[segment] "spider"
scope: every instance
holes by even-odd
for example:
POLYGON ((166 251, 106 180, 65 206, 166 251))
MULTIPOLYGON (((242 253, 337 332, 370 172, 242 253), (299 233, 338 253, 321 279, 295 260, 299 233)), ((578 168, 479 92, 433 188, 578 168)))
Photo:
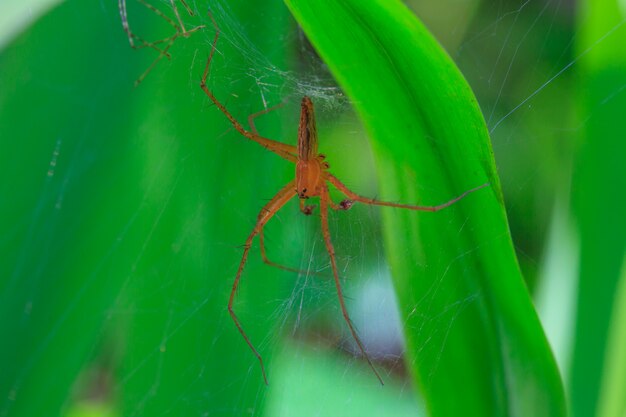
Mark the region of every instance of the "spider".
POLYGON ((246 130, 243 126, 216 97, 207 86, 207 79, 219 36, 220 30, 214 17, 208 13, 216 32, 201 81, 200 86, 204 92, 219 110, 225 115, 237 132, 268 150, 295 164, 295 179, 286 184, 260 211, 257 217, 256 224, 243 245, 243 254, 236 273, 228 303, 228 311, 236 327, 259 362, 265 384, 269 385, 262 357, 256 349, 243 329, 233 307, 242 274, 254 238, 259 234, 261 255, 264 261, 273 266, 292 271, 298 271, 274 263, 268 260, 265 254, 263 238, 263 229, 270 219, 289 201, 296 196, 299 200, 300 210, 304 215, 311 215, 316 206, 307 204, 308 200, 315 197, 319 198, 319 207, 323 238, 329 258, 342 315, 360 352, 379 381, 384 386, 384 381, 374 366, 361 341, 352 323, 347 310, 339 277, 335 253, 329 229, 329 208, 335 210, 348 210, 357 202, 372 205, 385 206, 420 211, 436 212, 450 206, 471 193, 488 186, 489 182, 469 190, 449 201, 435 206, 420 206, 381 201, 359 195, 352 191, 337 178, 331 174, 324 155, 318 152, 318 141, 313 103, 309 97, 303 96, 298 130, 297 147, 262 137, 256 130, 253 119, 258 115, 269 112, 272 108, 251 115, 248 119, 251 130, 246 130), (329 197, 329 183, 348 197, 337 204, 329 197))
MULTIPOLYGON (((169 50, 177 38, 181 37, 188 37, 193 33, 204 28, 204 25, 197 26, 187 30, 182 21, 174 0, 170 0, 171 5, 177 20, 178 24, 168 17, 161 11, 144 0, 136 0, 140 3, 163 19, 171 26, 175 29, 175 33, 168 37, 153 42, 149 42, 132 32, 128 22, 126 6, 126 0, 118 0, 118 6, 123 28, 127 35, 130 46, 135 49, 151 48, 159 52, 158 56, 144 72, 135 82, 135 87, 139 84, 163 57, 170 59, 169 50)), ((193 11, 184 0, 180 0, 190 16, 194 15, 193 11)))

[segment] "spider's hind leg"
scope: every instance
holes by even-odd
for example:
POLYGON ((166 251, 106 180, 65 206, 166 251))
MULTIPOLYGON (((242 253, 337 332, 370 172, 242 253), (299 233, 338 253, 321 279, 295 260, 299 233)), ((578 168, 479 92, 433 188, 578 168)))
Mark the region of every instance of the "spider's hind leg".
POLYGON ((348 313, 345 303, 338 272, 335 253, 331 238, 328 217, 328 206, 331 201, 327 187, 324 187, 320 196, 320 207, 322 226, 322 231, 327 251, 329 255, 335 284, 343 317, 359 350, 378 379, 382 386, 384 383, 382 378, 374 366, 361 341, 353 325, 348 313))
POLYGON ((321 276, 322 274, 316 271, 303 270, 286 266, 275 262, 269 259, 266 252, 264 237, 264 231, 263 229, 259 232, 260 250, 262 259, 264 263, 270 266, 286 271, 292 272, 297 274, 306 276, 311 275, 321 276))
POLYGON ((295 186, 295 181, 291 181, 276 194, 262 209, 259 214, 254 228, 246 240, 241 260, 233 284, 228 304, 228 311, 233 321, 244 340, 258 360, 260 365, 264 380, 267 386, 268 382, 262 357, 256 349, 243 329, 233 307, 243 270, 246 264, 253 239, 257 235, 262 232, 265 225, 294 195, 293 190, 295 186))

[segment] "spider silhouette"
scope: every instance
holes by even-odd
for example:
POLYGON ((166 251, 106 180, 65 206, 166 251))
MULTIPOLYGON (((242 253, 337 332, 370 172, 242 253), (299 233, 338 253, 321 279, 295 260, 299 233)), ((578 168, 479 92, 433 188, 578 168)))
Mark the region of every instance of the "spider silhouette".
POLYGON ((301 213, 310 216, 316 206, 307 204, 308 200, 315 197, 319 198, 319 205, 323 238, 329 257, 342 315, 360 352, 382 385, 384 381, 374 366, 361 341, 350 319, 345 303, 338 272, 335 253, 330 234, 328 217, 329 209, 338 210, 348 210, 357 202, 372 205, 385 206, 420 211, 436 212, 450 206, 471 193, 488 186, 489 182, 469 190, 451 200, 437 206, 419 206, 381 201, 359 195, 351 190, 329 172, 329 166, 323 154, 318 153, 318 140, 313 103, 309 97, 302 97, 297 146, 289 145, 260 136, 255 128, 253 119, 260 114, 267 113, 270 109, 251 115, 248 120, 251 130, 246 130, 243 126, 210 91, 206 83, 219 36, 220 30, 213 16, 209 12, 215 31, 212 46, 200 84, 201 88, 218 109, 226 116, 234 128, 243 136, 259 144, 266 149, 295 164, 295 179, 286 184, 259 212, 255 226, 243 245, 243 254, 233 284, 228 304, 228 311, 238 330, 247 344, 259 361, 265 384, 268 382, 263 360, 243 329, 233 307, 242 274, 254 238, 259 234, 262 258, 268 264, 292 271, 298 271, 274 263, 268 260, 265 251, 263 239, 263 230, 268 221, 289 201, 296 196, 299 200, 301 213), (329 182, 348 198, 336 204, 329 196, 329 182))

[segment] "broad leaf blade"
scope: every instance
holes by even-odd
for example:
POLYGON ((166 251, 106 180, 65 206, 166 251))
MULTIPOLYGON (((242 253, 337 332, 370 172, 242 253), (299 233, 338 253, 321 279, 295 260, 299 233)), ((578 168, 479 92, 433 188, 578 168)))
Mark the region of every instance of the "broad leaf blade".
POLYGON ((482 116, 471 90, 450 59, 411 13, 397 1, 316 1, 287 0, 288 5, 309 38, 353 102, 370 135, 379 168, 381 195, 385 199, 429 205, 439 204, 483 183, 490 182, 490 187, 479 191, 451 207, 438 213, 420 213, 383 208, 387 251, 404 321, 408 347, 407 359, 433 416, 557 416, 566 415, 562 387, 556 366, 519 271, 510 236, 487 132, 482 116))
POLYGON ((581 124, 582 143, 577 158, 572 186, 573 204, 580 240, 578 304, 570 388, 573 415, 579 417, 624 415, 619 410, 624 408, 624 377, 608 377, 625 370, 618 355, 609 354, 615 347, 608 342, 623 339, 624 324, 618 308, 620 279, 624 280, 623 265, 626 249, 626 173, 626 124, 622 121, 626 110, 624 87, 626 80, 626 51, 623 46, 626 41, 626 9, 622 3, 610 0, 582 2, 579 11, 580 34, 577 45, 581 58, 578 64, 581 82, 580 107, 588 117, 581 124))
MULTIPOLYGON (((1 181, 0 222, 0 330, 7 342, 0 344, 0 416, 63 415, 82 400, 99 401, 123 415, 241 415, 261 412, 266 389, 257 362, 230 319, 226 308, 241 249, 265 198, 282 188, 293 168, 236 133, 198 87, 214 33, 205 9, 188 18, 189 25, 205 24, 207 29, 176 41, 169 60, 163 58, 136 89, 132 83, 159 54, 151 49, 131 50, 121 24, 116 2, 66 1, 21 35, 0 54, 0 135, 4 149, 0 156, 1 181)), ((273 21, 265 26, 255 11, 243 6, 214 11, 223 31, 210 82, 220 98, 229 99, 230 110, 241 119, 263 108, 259 95, 244 94, 255 80, 241 77, 236 85, 230 66, 248 65, 238 53, 233 20, 258 37, 257 48, 269 51, 271 62, 284 63, 284 46, 274 46, 287 23, 285 6, 275 1, 264 8, 273 21)), ((271 317, 277 306, 268 302, 290 281, 280 279, 281 272, 263 266, 256 251, 246 270, 236 306, 246 330, 270 365, 276 339, 273 320, 254 320, 258 317, 271 317)), ((135 0, 127 2, 133 31, 148 38, 171 35, 172 27, 135 0)), ((280 226, 268 228, 268 238, 281 242, 280 226)), ((262 129, 270 137, 280 136, 279 124, 262 129)), ((169 2, 150 2, 171 16, 169 2)), ((283 214, 286 223, 297 212, 295 206, 283 214)), ((280 77, 274 74, 264 80, 278 83, 280 77)), ((289 244, 282 255, 289 260, 289 244)), ((271 103, 281 99, 268 94, 271 103)))

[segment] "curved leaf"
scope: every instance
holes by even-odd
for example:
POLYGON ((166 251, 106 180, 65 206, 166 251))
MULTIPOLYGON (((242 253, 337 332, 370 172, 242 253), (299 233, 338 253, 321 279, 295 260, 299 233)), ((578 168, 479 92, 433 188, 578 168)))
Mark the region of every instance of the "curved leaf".
POLYGON ((577 417, 622 415, 625 407, 624 390, 624 377, 618 378, 608 376, 626 372, 620 362, 620 355, 610 355, 617 348, 611 345, 621 338, 624 326, 619 310, 619 289, 623 285, 624 256, 626 252, 626 196, 623 191, 626 187, 626 177, 624 167, 626 163, 626 124, 622 123, 626 107, 626 95, 623 90, 626 80, 626 50, 622 47, 626 41, 626 9, 623 2, 605 1, 582 1, 579 10, 579 34, 577 44, 581 59, 578 63, 580 84, 579 107, 586 116, 580 130, 583 141, 576 159, 575 171, 572 183, 572 201, 580 238, 579 276, 576 321, 576 333, 574 342, 569 396, 572 400, 572 414, 577 417))
POLYGON ((302 0, 285 0, 292 12, 340 84, 352 100, 370 135, 379 170, 381 195, 384 199, 435 206, 486 182, 491 184, 445 210, 435 213, 419 213, 383 207, 387 254, 391 265, 407 339, 407 360, 433 416, 565 416, 563 391, 558 371, 519 270, 513 249, 487 130, 474 95, 452 61, 416 18, 399 1, 321 0, 314 2, 302 0))

